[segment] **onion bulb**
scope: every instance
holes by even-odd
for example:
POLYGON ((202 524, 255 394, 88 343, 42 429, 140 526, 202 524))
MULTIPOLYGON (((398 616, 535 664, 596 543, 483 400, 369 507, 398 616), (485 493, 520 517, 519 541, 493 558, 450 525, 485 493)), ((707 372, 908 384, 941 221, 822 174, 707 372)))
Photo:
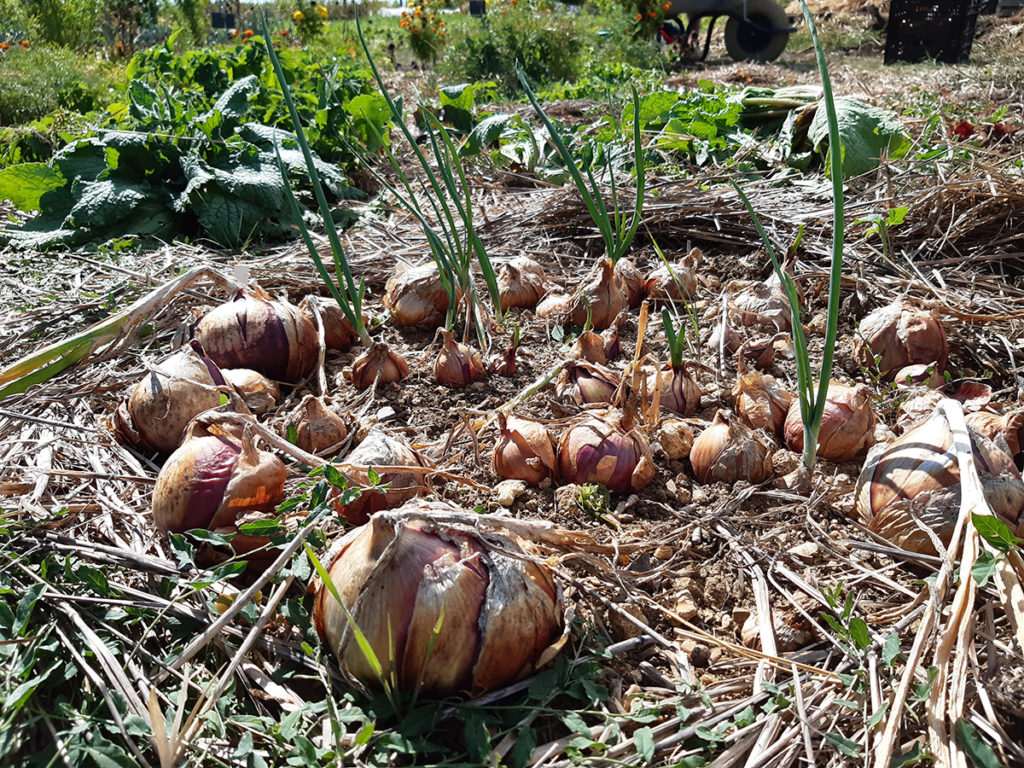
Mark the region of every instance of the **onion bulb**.
POLYGON ((432 696, 446 696, 462 692, 476 694, 511 682, 528 674, 554 653, 562 631, 561 592, 547 566, 525 556, 525 543, 493 529, 479 534, 471 521, 464 524, 452 522, 451 508, 441 504, 416 501, 395 512, 378 516, 340 541, 335 556, 327 564, 329 576, 343 606, 322 583, 317 590, 313 611, 314 627, 338 658, 344 673, 368 688, 379 689, 382 684, 360 643, 365 641, 383 668, 383 678, 395 681, 397 689, 432 696))
POLYGON ((601 262, 600 274, 573 296, 565 316, 567 324, 582 327, 586 324, 589 309, 592 327, 600 332, 611 326, 613 322, 620 312, 628 306, 628 299, 622 289, 615 273, 615 267, 609 258, 601 262))
POLYGON ((567 314, 572 303, 572 298, 566 294, 560 293, 550 293, 543 297, 536 307, 535 313, 538 318, 545 319, 551 318, 558 319, 567 314))
POLYGON ((315 325, 311 303, 319 315, 324 329, 325 344, 326 348, 339 351, 346 351, 359 342, 359 337, 356 329, 333 297, 307 296, 298 306, 315 325))
MULTIPOLYGON (((870 443, 875 425, 875 418, 870 399, 870 392, 864 384, 851 387, 831 382, 828 387, 818 438, 817 456, 831 461, 840 462, 852 460, 864 451, 870 443)), ((783 427, 786 444, 793 451, 799 453, 803 451, 803 428, 799 399, 793 399, 783 427)))
POLYGON ((644 297, 646 288, 646 278, 638 268, 629 259, 620 259, 615 266, 615 274, 621 290, 626 299, 628 306, 635 308, 639 306, 644 297))
POLYGON ((602 418, 590 417, 572 426, 563 433, 557 448, 560 477, 566 482, 580 485, 588 483, 600 483, 613 492, 639 491, 652 479, 646 472, 637 473, 648 450, 648 444, 645 438, 637 432, 626 429, 622 415, 612 411, 602 418))
POLYGON ((499 435, 492 455, 492 467, 498 478, 522 480, 531 485, 537 485, 546 478, 554 474, 556 465, 554 452, 551 440, 546 428, 538 422, 516 417, 508 417, 502 412, 498 411, 499 435))
POLYGON ((168 358, 134 386, 130 394, 119 404, 114 416, 114 432, 123 442, 154 450, 164 455, 170 454, 181 442, 188 423, 199 413, 219 405, 224 394, 229 388, 222 373, 215 363, 203 354, 203 348, 198 342, 194 342, 168 358))
POLYGON ((497 278, 500 307, 503 312, 513 308, 534 309, 547 290, 546 279, 543 269, 539 263, 527 257, 520 256, 512 259, 500 268, 497 278))
POLYGON ((946 380, 942 372, 938 370, 936 364, 917 364, 906 366, 898 370, 893 379, 897 387, 906 389, 916 387, 922 387, 928 389, 939 389, 945 386, 946 380))
MULTIPOLYGON (((366 467, 373 469, 384 467, 412 467, 419 468, 427 466, 426 461, 413 449, 400 439, 374 428, 366 436, 361 443, 345 457, 343 471, 351 483, 365 487, 370 486, 370 477, 366 467)), ((347 504, 338 505, 338 512, 351 523, 358 525, 364 523, 376 512, 397 506, 417 496, 423 484, 423 474, 419 472, 403 472, 399 470, 378 471, 381 485, 388 486, 383 491, 373 490, 364 491, 359 498, 347 504)))
POLYGON ((771 476, 773 447, 770 438, 763 432, 752 430, 730 411, 717 410, 711 425, 694 440, 689 455, 695 478, 702 483, 726 482, 731 483, 741 480, 754 484, 763 482, 771 476))
POLYGON ((785 332, 791 330, 791 313, 788 297, 775 275, 767 281, 753 283, 732 296, 729 302, 731 319, 741 326, 759 326, 785 332))
POLYGON ((247 407, 255 414, 264 414, 274 409, 280 397, 280 389, 277 383, 251 369, 237 368, 235 369, 223 369, 221 372, 226 381, 238 392, 247 407))
POLYGON ((577 339, 570 352, 570 357, 599 365, 603 365, 608 361, 605 349, 605 340, 603 336, 588 330, 581 334, 577 339))
MULTIPOLYGON (((953 434, 944 411, 938 407, 929 418, 913 427, 892 443, 875 449, 870 453, 858 480, 856 494, 856 515, 868 528, 900 547, 914 552, 934 554, 935 549, 929 537, 918 525, 915 518, 933 531, 940 541, 948 545, 959 514, 961 488, 957 453, 953 445, 953 434)), ((994 512, 1006 522, 1017 535, 1024 533, 1024 484, 1008 453, 970 427, 974 461, 986 499, 994 512)))
POLYGON ((367 389, 376 383, 386 384, 398 381, 409 375, 409 367, 403 356, 393 351, 384 342, 378 342, 363 353, 353 362, 352 371, 352 383, 360 391, 367 389))
POLYGON ((692 248, 684 257, 671 266, 663 263, 647 276, 645 287, 647 297, 654 302, 688 301, 696 297, 697 285, 697 269, 703 261, 703 255, 699 248, 692 248))
MULTIPOLYGON (((422 265, 400 271, 390 278, 386 284, 383 305, 391 314, 393 322, 399 327, 420 326, 436 328, 443 322, 449 307, 449 296, 445 289, 436 265, 432 261, 422 265)), ((459 291, 456 298, 462 298, 459 291)))
POLYGON ((735 401, 736 411, 751 428, 764 430, 770 434, 781 437, 783 433, 783 426, 795 395, 780 387, 774 377, 755 371, 738 375, 737 382, 732 391, 735 401))
POLYGON ((323 399, 312 395, 306 395, 295 409, 285 417, 281 428, 286 437, 292 428, 295 432, 295 445, 306 452, 317 455, 326 454, 332 449, 336 450, 348 433, 346 425, 341 416, 327 406, 323 399))
POLYGON ((570 400, 578 405, 597 403, 611 403, 620 382, 620 375, 616 372, 599 364, 577 361, 568 363, 562 371, 556 384, 556 392, 559 398, 570 400))
POLYGON ((515 375, 517 371, 517 354, 519 346, 518 335, 518 331, 510 344, 504 351, 493 354, 486 362, 486 370, 488 374, 503 377, 511 377, 515 375))
POLYGON ((660 392, 659 401, 660 406, 677 414, 690 416, 694 414, 699 406, 702 393, 698 384, 688 373, 683 365, 676 367, 667 364, 649 376, 647 383, 648 390, 653 398, 655 391, 660 392))
POLYGON ((238 515, 252 511, 271 512, 283 501, 286 472, 284 464, 277 456, 257 449, 251 433, 246 431, 241 438, 222 434, 205 432, 200 425, 195 424, 182 444, 167 460, 157 476, 153 492, 152 509, 155 524, 162 533, 178 533, 193 529, 205 529, 221 532, 234 532, 238 515))
POLYGON ((480 353, 468 345, 456 341, 452 332, 448 330, 441 330, 442 339, 441 348, 434 364, 433 370, 434 378, 440 383, 449 387, 463 387, 484 377, 486 373, 480 353))
POLYGON ((980 411, 969 413, 965 417, 968 425, 986 438, 997 441, 1001 439, 1005 441, 1009 454, 1019 466, 1024 454, 1024 410, 1018 410, 1004 415, 998 415, 990 412, 980 411))
POLYGON ((201 342, 208 355, 222 368, 250 368, 278 381, 295 382, 312 372, 317 360, 317 333, 314 323, 295 306, 285 301, 274 300, 259 287, 240 290, 234 301, 219 305, 201 318, 193 330, 194 337, 201 342))
POLYGON ((607 361, 614 361, 621 355, 621 343, 617 329, 615 327, 611 327, 602 332, 601 336, 604 346, 604 355, 607 361))
POLYGON ((906 366, 918 364, 934 364, 936 371, 944 371, 948 355, 948 348, 945 331, 933 313, 927 310, 918 309, 905 301, 899 300, 869 313, 860 323, 853 345, 854 356, 862 366, 878 369, 884 375, 890 375, 906 366))

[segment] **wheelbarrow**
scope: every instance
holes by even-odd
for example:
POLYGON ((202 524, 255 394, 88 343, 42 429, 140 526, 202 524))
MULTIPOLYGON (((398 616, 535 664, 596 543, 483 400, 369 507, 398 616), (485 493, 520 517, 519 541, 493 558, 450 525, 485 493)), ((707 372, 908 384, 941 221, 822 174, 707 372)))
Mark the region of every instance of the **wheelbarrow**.
POLYGON ((724 35, 727 52, 733 60, 766 62, 776 59, 785 49, 790 34, 796 31, 790 24, 784 9, 773 0, 670 0, 671 6, 666 15, 677 23, 680 29, 685 29, 686 41, 699 41, 701 21, 707 17, 711 19, 702 51, 699 58, 704 61, 707 55, 715 22, 722 17, 727 17, 724 35), (688 18, 684 28, 681 18, 682 14, 688 18))

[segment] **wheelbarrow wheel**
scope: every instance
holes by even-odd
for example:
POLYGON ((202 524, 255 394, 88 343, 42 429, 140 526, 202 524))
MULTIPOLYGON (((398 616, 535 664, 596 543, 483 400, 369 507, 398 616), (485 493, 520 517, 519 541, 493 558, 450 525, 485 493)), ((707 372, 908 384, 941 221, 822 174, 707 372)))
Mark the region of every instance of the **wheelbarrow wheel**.
POLYGON ((785 29, 789 27, 789 20, 784 10, 773 0, 746 0, 746 19, 743 18, 742 4, 737 9, 737 17, 729 16, 724 33, 726 48, 729 55, 734 61, 756 61, 765 62, 774 60, 782 53, 788 42, 789 32, 771 32, 775 29, 785 29))

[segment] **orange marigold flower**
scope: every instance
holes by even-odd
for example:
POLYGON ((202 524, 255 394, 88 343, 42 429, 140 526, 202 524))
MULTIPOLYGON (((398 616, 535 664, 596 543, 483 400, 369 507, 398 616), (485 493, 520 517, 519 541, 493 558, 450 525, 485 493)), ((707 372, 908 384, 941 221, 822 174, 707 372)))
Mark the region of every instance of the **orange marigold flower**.
POLYGON ((642 13, 637 13, 635 17, 634 16, 635 20, 641 20, 643 17, 642 13))
POLYGON ((5 51, 10 49, 10 45, 6 44, 7 43, 0 42, 0 51, 5 51))
POLYGON ((648 14, 650 18, 654 18, 656 15, 657 14, 653 11, 650 11, 649 14, 648 14))
POLYGON ((289 30, 287 29, 282 29, 280 33, 282 37, 283 36, 287 36, 289 34, 289 30))
POLYGON ((667 12, 671 7, 671 3, 666 2, 662 7, 662 10, 667 12))
POLYGON ((21 42, 20 40, 20 45, 25 48, 27 48, 31 47, 31 43, 27 40, 22 40, 21 42))
POLYGON ((418 17, 422 16, 422 11, 418 9, 414 12, 414 16, 418 17))
POLYGON ((412 31, 412 32, 414 35, 418 35, 420 31, 419 29, 415 29, 415 27, 412 31))
POLYGON ((254 31, 251 29, 246 29, 243 34, 247 37, 250 37, 254 35, 254 31))
POLYGON ((444 21, 442 21, 438 23, 441 27, 445 27, 446 25, 444 21))

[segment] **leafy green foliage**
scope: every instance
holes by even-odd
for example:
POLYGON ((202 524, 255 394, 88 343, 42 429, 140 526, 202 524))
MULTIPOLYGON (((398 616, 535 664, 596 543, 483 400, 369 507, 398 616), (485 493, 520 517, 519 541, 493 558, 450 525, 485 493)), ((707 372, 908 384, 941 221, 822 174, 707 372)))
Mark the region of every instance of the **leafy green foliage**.
MULTIPOLYGON (((267 59, 249 44, 224 55, 193 51, 178 57, 166 47, 141 55, 134 63, 126 100, 110 130, 99 130, 94 136, 74 141, 54 156, 47 173, 37 166, 14 166, 0 175, 0 187, 32 179, 20 196, 26 204, 38 201, 41 216, 18 229, 7 230, 6 239, 22 247, 80 246, 126 235, 166 240, 183 235, 207 236, 223 247, 237 247, 251 239, 282 238, 293 234, 288 187, 277 165, 280 158, 292 183, 301 189, 306 185, 306 164, 293 135, 283 127, 292 123, 277 112, 284 109, 279 91, 268 93, 277 78, 263 71, 267 59), (182 78, 180 87, 170 84, 174 77, 182 78), (222 93, 215 88, 230 81, 222 93)), ((380 142, 386 122, 379 110, 362 110, 357 117, 348 110, 354 99, 371 100, 356 72, 342 91, 300 91, 301 101, 320 141, 339 159, 349 151, 341 148, 349 138, 372 137, 371 145, 380 142)), ((338 166, 314 156, 317 172, 334 201, 358 196, 338 166)))
POLYGON ((84 112, 104 107, 111 99, 112 74, 110 66, 91 61, 79 61, 70 49, 39 44, 27 49, 20 46, 13 47, 0 57, 0 125, 15 125, 36 120, 60 108, 84 112))
POLYGON ((503 0, 491 3, 486 20, 473 19, 470 23, 451 28, 443 58, 437 68, 448 82, 495 81, 504 93, 512 95, 518 92, 515 68, 518 62, 532 81, 543 85, 574 80, 583 70, 584 39, 575 31, 574 21, 561 4, 540 0, 503 0))
MULTIPOLYGON (((845 179, 876 169, 881 157, 899 158, 906 154, 911 145, 910 138, 901 122, 889 112, 846 97, 835 98, 835 110, 842 150, 842 171, 845 179)), ((817 109, 808 129, 808 137, 815 152, 826 158, 830 146, 828 121, 823 110, 817 109)))

